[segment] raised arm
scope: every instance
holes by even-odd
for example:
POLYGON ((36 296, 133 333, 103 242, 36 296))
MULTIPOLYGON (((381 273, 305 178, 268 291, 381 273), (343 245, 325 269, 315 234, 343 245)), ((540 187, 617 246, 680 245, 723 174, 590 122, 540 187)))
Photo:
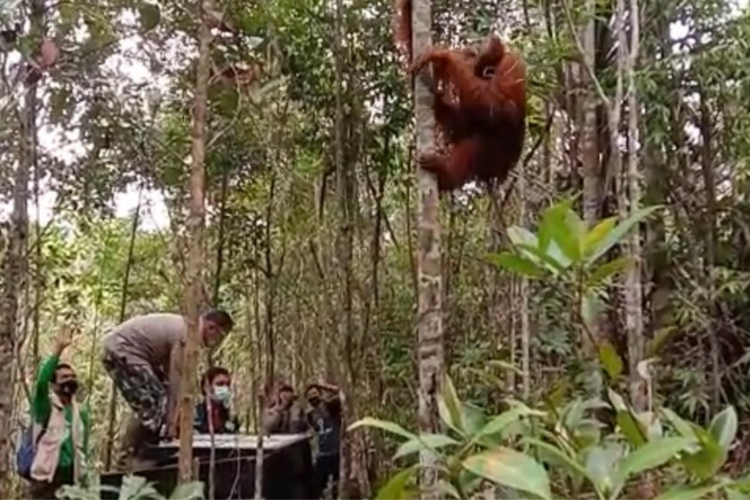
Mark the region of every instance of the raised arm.
POLYGON ((49 395, 50 385, 54 378, 55 372, 61 356, 64 351, 70 344, 72 340, 72 330, 68 327, 64 327, 58 334, 55 340, 53 350, 50 356, 45 359, 40 368, 34 388, 32 399, 32 409, 34 420, 38 423, 44 422, 48 419, 51 412, 51 404, 49 395))

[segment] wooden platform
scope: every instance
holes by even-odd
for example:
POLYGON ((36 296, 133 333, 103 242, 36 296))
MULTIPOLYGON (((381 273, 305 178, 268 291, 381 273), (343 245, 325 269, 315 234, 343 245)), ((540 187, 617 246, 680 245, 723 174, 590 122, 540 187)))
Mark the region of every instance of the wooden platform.
MULTIPOLYGON (((219 449, 223 450, 232 449, 244 451, 256 450, 258 447, 258 436, 254 435, 240 434, 228 435, 230 434, 218 434, 214 436, 214 449, 219 449)), ((305 434, 278 434, 263 437, 263 449, 271 451, 287 447, 304 440, 309 439, 309 436, 305 434)), ((207 434, 194 434, 193 439, 193 450, 211 450, 211 436, 207 434)), ((158 445, 159 448, 167 450, 179 450, 179 440, 169 441, 158 445)))
MULTIPOLYGON (((308 499, 312 485, 312 457, 309 434, 278 434, 264 437, 263 497, 267 499, 308 499)), ((256 435, 238 434, 234 435, 214 435, 216 483, 215 499, 245 499, 254 497, 255 460, 259 440, 256 435)), ((149 458, 153 465, 131 471, 135 475, 141 476, 154 483, 157 490, 168 497, 176 485, 179 441, 163 442, 151 449, 149 458)), ((198 475, 200 480, 207 483, 210 467, 211 435, 195 434, 193 441, 193 456, 199 466, 198 475)), ((102 484, 120 486, 124 472, 118 471, 101 475, 102 484)))

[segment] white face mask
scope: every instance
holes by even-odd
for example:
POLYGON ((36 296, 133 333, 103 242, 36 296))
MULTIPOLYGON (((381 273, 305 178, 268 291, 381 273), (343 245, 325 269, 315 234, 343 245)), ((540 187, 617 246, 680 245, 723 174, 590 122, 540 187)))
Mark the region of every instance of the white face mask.
POLYGON ((213 388, 213 397, 216 401, 226 405, 230 404, 232 394, 230 388, 227 386, 217 386, 213 388))

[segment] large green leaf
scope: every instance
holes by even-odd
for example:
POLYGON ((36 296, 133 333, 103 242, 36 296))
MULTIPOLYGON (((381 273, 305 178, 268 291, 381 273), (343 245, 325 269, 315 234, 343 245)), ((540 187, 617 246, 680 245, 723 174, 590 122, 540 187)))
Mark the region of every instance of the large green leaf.
POLYGON ((573 262, 577 263, 581 262, 583 255, 583 251, 587 230, 586 224, 573 209, 566 211, 564 234, 559 234, 559 238, 555 238, 555 240, 566 254, 573 262))
POLYGON ((366 417, 350 425, 347 430, 351 431, 360 427, 374 427, 385 431, 394 434, 404 437, 409 440, 418 438, 417 436, 395 423, 388 421, 376 419, 370 417, 366 417))
POLYGON ((607 235, 592 251, 586 260, 587 264, 591 265, 608 252, 613 247, 619 243, 620 241, 631 229, 657 210, 663 208, 659 205, 641 209, 632 214, 613 229, 607 235))
POLYGON ((532 416, 544 417, 547 413, 536 410, 534 410, 522 404, 518 404, 518 405, 507 411, 493 418, 480 430, 476 436, 477 439, 483 436, 493 435, 502 432, 507 426, 523 417, 532 416))
POLYGON ((169 500, 202 500, 204 497, 204 484, 199 481, 192 482, 179 485, 175 488, 169 498, 169 500))
POLYGON ((393 458, 394 460, 423 450, 427 450, 434 451, 442 447, 459 444, 457 441, 443 434, 422 434, 405 442, 399 448, 393 458))
POLYGON ((537 236, 525 228, 518 226, 512 226, 507 229, 507 235, 512 244, 516 246, 523 245, 528 245, 538 249, 539 245, 537 236))
POLYGON ((462 405, 454 386, 450 377, 446 374, 443 378, 442 390, 437 398, 438 411, 442 421, 451 428, 462 435, 466 435, 466 429, 463 420, 463 415, 461 409, 462 405))
POLYGON ((680 486, 669 490, 658 497, 657 500, 699 500, 716 491, 722 487, 725 483, 721 481, 715 483, 699 486, 680 486))
POLYGON ((691 445, 695 443, 695 440, 683 437, 663 437, 649 442, 627 455, 620 465, 619 469, 619 473, 624 480, 633 475, 661 466, 673 459, 679 452, 683 451, 691 445))
POLYGON ((587 282, 588 286, 595 286, 600 284, 616 274, 624 270, 631 261, 625 257, 618 257, 606 263, 594 267, 590 272, 587 282))
POLYGON ((531 260, 522 256, 508 252, 503 252, 498 254, 490 254, 487 258, 490 263, 496 266, 521 275, 533 278, 544 277, 544 270, 539 267, 531 260))
POLYGON ((695 452, 686 454, 682 459, 683 465, 693 474, 702 479, 708 480, 714 476, 722 466, 727 457, 727 454, 718 442, 708 431, 695 425, 693 431, 699 442, 699 449, 695 452))
POLYGON ((639 421, 636 419, 630 411, 618 411, 616 418, 617 423, 622 433, 634 448, 638 448, 642 446, 646 443, 645 435, 646 433, 639 421))
POLYGON ((144 477, 132 475, 128 475, 123 478, 122 484, 120 489, 119 500, 130 500, 153 499, 162 499, 163 497, 154 487, 152 483, 148 482, 144 477))
POLYGON ((687 421, 678 416, 678 415, 668 408, 662 408, 662 413, 675 429, 678 432, 684 437, 688 438, 697 439, 695 431, 695 426, 687 421))
POLYGON ((617 221, 617 216, 611 216, 600 221, 590 230, 586 233, 583 243, 583 256, 588 257, 591 253, 600 243, 613 229, 617 221))
POLYGON ((549 245, 555 238, 558 231, 564 230, 566 213, 571 209, 572 204, 570 200, 566 200, 555 204, 546 209, 543 214, 539 229, 539 240, 538 247, 540 251, 547 252, 549 245))
POLYGON ((376 500, 400 500, 409 498, 403 495, 407 485, 413 477, 416 471, 418 466, 414 465, 395 474, 389 479, 387 483, 380 488, 376 497, 376 500))
POLYGON ((585 454, 585 469, 589 478, 596 486, 599 491, 605 492, 616 491, 620 489, 623 483, 622 478, 617 472, 617 465, 623 455, 624 451, 623 446, 618 443, 605 441, 596 446, 589 448, 585 454))
POLYGON ((495 483, 529 493, 543 499, 552 499, 547 471, 537 462, 527 455, 509 448, 499 447, 492 450, 471 456, 464 460, 462 465, 468 470, 495 483))
MULTIPOLYGON (((567 266, 550 252, 546 253, 540 250, 535 246, 521 243, 515 246, 521 250, 523 255, 533 261, 538 265, 545 265, 550 272, 557 274, 564 272, 567 266)), ((553 247, 550 244, 550 249, 553 247)))
POLYGON ((738 418, 735 409, 730 405, 713 418, 709 428, 709 432, 721 447, 725 453, 728 453, 730 447, 736 436, 738 425, 738 418))
POLYGON ((460 500, 461 496, 458 490, 450 483, 443 479, 439 479, 437 483, 436 488, 441 494, 441 498, 454 498, 460 500))
POLYGON ((585 468, 579 463, 575 457, 571 457, 563 450, 552 444, 534 438, 524 437, 521 441, 522 443, 529 444, 547 453, 554 458, 560 463, 566 465, 570 474, 577 474, 588 478, 588 474, 585 468))

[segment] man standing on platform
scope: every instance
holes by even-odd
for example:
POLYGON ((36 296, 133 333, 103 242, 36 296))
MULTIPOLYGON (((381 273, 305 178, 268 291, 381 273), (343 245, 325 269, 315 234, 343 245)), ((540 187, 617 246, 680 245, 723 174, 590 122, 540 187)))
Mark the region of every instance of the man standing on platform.
MULTIPOLYGON (((177 434, 177 402, 182 376, 194 376, 194 374, 183 374, 181 368, 184 343, 187 333, 187 319, 178 314, 149 314, 134 317, 114 328, 104 339, 103 365, 121 394, 135 413, 140 425, 148 432, 150 441, 156 441, 160 438, 173 439, 177 434)), ((198 322, 203 347, 214 347, 233 328, 233 321, 227 312, 216 310, 202 314, 198 322)))

